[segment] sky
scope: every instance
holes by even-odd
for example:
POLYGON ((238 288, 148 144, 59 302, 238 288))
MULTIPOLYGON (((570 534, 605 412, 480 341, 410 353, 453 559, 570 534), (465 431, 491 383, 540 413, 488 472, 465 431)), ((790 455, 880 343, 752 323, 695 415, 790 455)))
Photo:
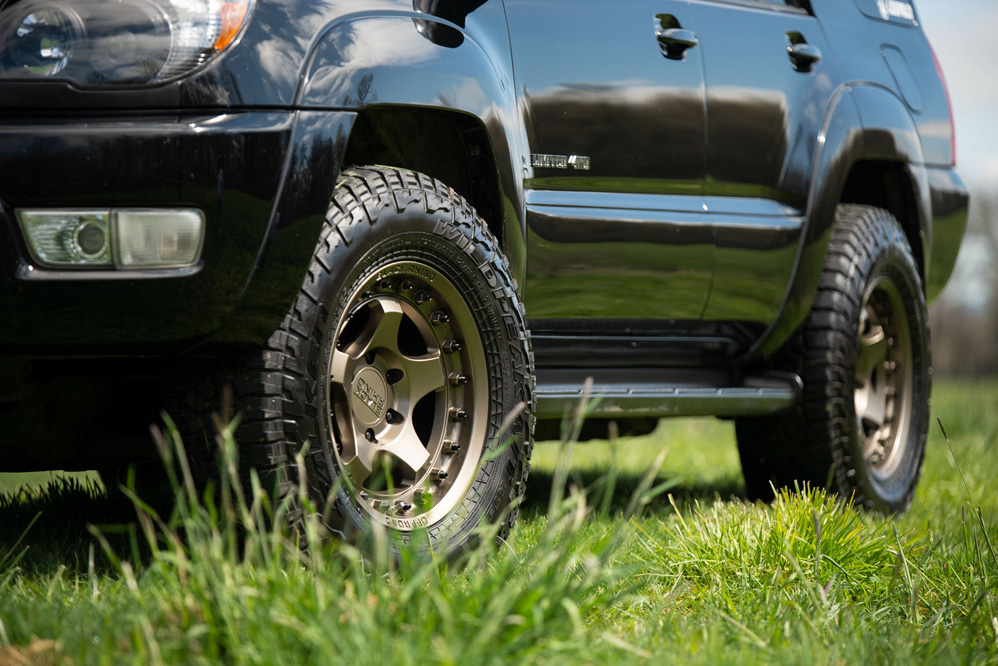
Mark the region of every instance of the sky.
POLYGON ((924 29, 935 49, 948 83, 956 122, 958 171, 973 189, 989 188, 998 194, 998 0, 914 0, 924 29))

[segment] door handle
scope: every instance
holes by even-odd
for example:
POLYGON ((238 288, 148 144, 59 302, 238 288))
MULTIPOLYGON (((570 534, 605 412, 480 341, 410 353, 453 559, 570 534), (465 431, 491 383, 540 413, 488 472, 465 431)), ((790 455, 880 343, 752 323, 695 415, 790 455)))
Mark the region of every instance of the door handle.
POLYGON ((822 55, 819 48, 805 42, 791 44, 787 48, 791 62, 796 70, 802 72, 810 72, 813 66, 822 60, 822 55))
POLYGON ((698 45, 698 38, 695 32, 691 30, 678 27, 672 27, 668 28, 660 26, 656 28, 656 36, 665 57, 676 60, 682 60, 684 56, 685 51, 698 45))

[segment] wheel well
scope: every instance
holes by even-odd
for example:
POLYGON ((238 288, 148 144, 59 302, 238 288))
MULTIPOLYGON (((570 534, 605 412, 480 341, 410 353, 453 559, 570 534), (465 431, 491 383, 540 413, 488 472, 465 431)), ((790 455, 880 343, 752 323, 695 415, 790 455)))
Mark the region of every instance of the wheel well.
POLYGON ((492 146, 484 126, 474 116, 438 109, 395 106, 370 106, 360 111, 353 127, 343 163, 347 166, 383 165, 411 169, 441 180, 470 202, 500 242, 504 237, 502 232, 503 212, 501 193, 492 146))
POLYGON ((861 204, 875 206, 889 211, 902 226, 919 269, 923 284, 925 279, 924 250, 914 187, 902 163, 886 162, 862 161, 854 165, 843 189, 841 203, 861 204))

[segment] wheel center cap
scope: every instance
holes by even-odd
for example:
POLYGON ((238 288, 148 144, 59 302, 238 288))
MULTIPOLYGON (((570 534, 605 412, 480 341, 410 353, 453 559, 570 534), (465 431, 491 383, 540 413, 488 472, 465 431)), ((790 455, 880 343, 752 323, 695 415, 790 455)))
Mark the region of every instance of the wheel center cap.
POLYGON ((352 385, 351 398, 354 417, 364 425, 369 427, 377 424, 382 421, 388 406, 389 388, 386 380, 383 374, 374 367, 365 367, 358 372, 352 385))

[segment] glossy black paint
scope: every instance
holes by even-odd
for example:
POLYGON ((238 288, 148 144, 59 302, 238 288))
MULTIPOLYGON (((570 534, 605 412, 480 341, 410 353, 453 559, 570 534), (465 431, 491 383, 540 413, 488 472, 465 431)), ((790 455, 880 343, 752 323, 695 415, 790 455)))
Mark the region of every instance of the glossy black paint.
POLYGON ((3 203, 3 252, 0 342, 5 353, 86 354, 106 352, 147 354, 158 350, 183 347, 215 330, 241 297, 268 226, 294 124, 294 114, 270 111, 174 116, 119 117, 66 115, 45 118, 5 115, 0 126, 0 199, 3 203), (203 210, 208 220, 202 263, 192 271, 143 272, 81 271, 56 273, 31 266, 13 214, 16 208, 131 206, 193 206, 203 210))
POLYGON ((528 316, 538 336, 538 366, 583 367, 602 351, 601 364, 726 367, 733 376, 781 347, 809 313, 836 208, 843 200, 887 207, 900 219, 922 269, 929 298, 938 293, 952 269, 966 219, 967 191, 954 169, 949 109, 931 52, 917 20, 882 19, 874 0, 812 0, 808 3, 749 0, 309 0, 258 0, 244 34, 223 55, 189 77, 159 85, 80 89, 61 82, 0 82, 0 359, 18 369, 1 377, 20 377, 36 358, 231 354, 232 348, 259 345, 277 327, 303 280, 337 174, 352 164, 390 164, 424 171, 449 183, 474 204, 500 238, 524 293, 528 316), (58 273, 31 266, 12 213, 15 207, 193 205, 205 211, 209 226, 203 262, 193 269, 166 273, 58 273))

